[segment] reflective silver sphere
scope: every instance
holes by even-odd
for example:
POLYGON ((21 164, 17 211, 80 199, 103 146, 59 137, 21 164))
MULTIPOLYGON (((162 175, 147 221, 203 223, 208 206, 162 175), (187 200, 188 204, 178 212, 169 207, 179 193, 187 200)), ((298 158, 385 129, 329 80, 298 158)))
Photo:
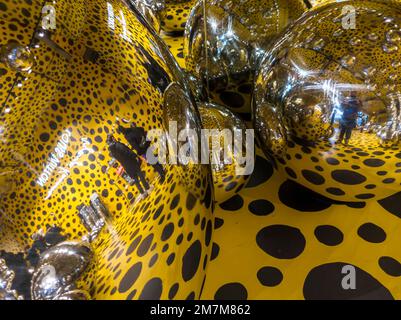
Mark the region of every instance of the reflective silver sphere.
POLYGON ((256 78, 254 96, 254 115, 255 125, 264 151, 275 159, 277 164, 290 178, 319 193, 336 200, 356 201, 386 197, 399 191, 401 180, 401 152, 400 148, 401 120, 401 86, 399 79, 401 68, 401 8, 382 1, 354 1, 357 28, 351 28, 347 2, 335 3, 315 9, 304 16, 288 30, 266 55, 256 78))
POLYGON ((211 165, 213 177, 215 193, 215 198, 218 203, 223 202, 231 197, 236 193, 240 191, 245 184, 250 175, 239 174, 238 169, 241 165, 235 156, 235 146, 233 142, 235 138, 235 131, 241 134, 242 141, 240 153, 242 157, 245 150, 245 137, 246 125, 241 119, 228 109, 221 106, 210 103, 198 103, 198 107, 204 129, 215 130, 219 131, 210 131, 211 135, 209 139, 209 151, 217 150, 221 152, 211 153, 211 165))
POLYGON ((35 60, 34 56, 30 49, 19 44, 15 42, 11 42, 7 44, 0 47, 0 61, 6 64, 10 68, 16 71, 21 72, 27 72, 31 70, 34 64, 35 60))
POLYGON ((91 249, 87 243, 73 242, 64 242, 49 249, 42 254, 33 276, 32 281, 32 300, 49 300, 56 299, 70 289, 80 277, 86 269, 91 261, 93 255, 91 249))
POLYGON ((186 25, 184 49, 186 68, 195 76, 202 81, 208 89, 212 102, 228 107, 236 112, 245 113, 250 112, 250 102, 255 69, 262 55, 276 37, 288 24, 296 19, 306 11, 306 6, 302 0, 259 0, 250 2, 225 0, 213 0, 205 2, 199 1, 193 9, 186 25))
POLYGON ((19 296, 15 290, 12 290, 12 284, 15 277, 15 275, 14 271, 13 271, 7 267, 5 260, 1 259, 0 260, 0 301, 5 300, 21 300, 24 298, 21 296, 19 296))

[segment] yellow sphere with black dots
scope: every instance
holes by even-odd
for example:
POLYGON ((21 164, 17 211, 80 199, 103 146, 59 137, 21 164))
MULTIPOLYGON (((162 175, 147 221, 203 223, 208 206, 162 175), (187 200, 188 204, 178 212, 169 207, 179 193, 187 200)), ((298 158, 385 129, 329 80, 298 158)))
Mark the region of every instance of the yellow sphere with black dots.
POLYGON ((196 2, 195 0, 165 0, 165 4, 164 8, 160 13, 161 22, 161 26, 162 30, 168 33, 174 33, 178 32, 180 33, 184 32, 185 26, 190 14, 190 13, 196 2))
POLYGON ((212 0, 207 2, 199 1, 192 11, 186 26, 185 34, 184 51, 186 69, 203 83, 209 93, 211 102, 227 107, 238 113, 250 113, 250 104, 254 74, 260 59, 265 51, 288 25, 302 15, 307 9, 304 0, 264 0, 246 1, 212 0))
POLYGON ((355 21, 345 8, 350 2, 332 3, 309 12, 287 31, 266 55, 256 78, 254 96, 254 124, 265 152, 274 159, 278 168, 287 174, 289 178, 325 196, 341 201, 363 201, 383 198, 399 191, 401 182, 401 104, 399 99, 401 92, 399 77, 401 70, 401 32, 399 28, 401 21, 401 7, 386 1, 351 1, 355 11, 355 21))
MULTIPOLYGON (((151 163, 147 151, 166 135, 170 121, 176 121, 177 127, 201 131, 201 123, 195 102, 183 74, 166 46, 153 29, 149 28, 131 2, 116 0, 55 0, 45 5, 42 0, 1 0, 0 5, 0 107, 0 253, 22 254, 28 267, 35 269, 38 257, 45 247, 54 244, 54 230, 59 230, 63 240, 91 239, 94 257, 78 289, 87 287, 92 299, 157 299, 199 297, 211 248, 213 195, 210 166, 195 164, 151 163), (161 136, 147 141, 147 133, 160 132, 161 136), (109 212, 107 218, 98 217, 99 212, 109 212), (93 230, 96 237, 85 237, 93 230)), ((78 290, 62 298, 82 298, 78 290)))
POLYGON ((167 33, 175 34, 183 33, 188 18, 191 10, 195 4, 197 0, 135 0, 134 2, 139 11, 141 12, 151 25, 153 25, 157 31, 162 30, 167 33))

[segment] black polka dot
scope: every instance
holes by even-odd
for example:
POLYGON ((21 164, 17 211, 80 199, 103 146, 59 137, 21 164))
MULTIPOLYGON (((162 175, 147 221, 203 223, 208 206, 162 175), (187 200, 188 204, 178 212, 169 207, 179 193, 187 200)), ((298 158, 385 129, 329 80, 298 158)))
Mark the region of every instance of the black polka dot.
POLYGON ((205 235, 205 245, 208 246, 210 245, 210 242, 212 237, 212 233, 213 229, 212 222, 209 220, 207 223, 205 235))
POLYGON ((395 194, 384 199, 378 201, 379 204, 386 210, 399 218, 401 218, 401 204, 400 206, 401 200, 401 192, 395 194))
POLYGON ((258 245, 263 251, 272 256, 279 259, 292 259, 298 257, 304 250, 306 243, 305 238, 299 229, 285 225, 273 225, 264 228, 257 233, 256 240, 258 245))
POLYGON ((185 300, 194 300, 195 298, 195 292, 191 292, 187 297, 185 300))
POLYGON ((135 289, 127 296, 126 300, 132 300, 135 296, 137 292, 137 290, 135 289))
POLYGON ((383 286, 380 282, 371 276, 370 274, 359 268, 343 262, 336 262, 318 266, 310 271, 305 280, 303 290, 305 299, 308 300, 392 300, 394 299, 389 290, 383 286), (342 270, 346 266, 351 266, 355 268, 356 289, 344 290, 341 284, 349 272, 346 269, 342 270))
POLYGON ((152 243, 153 239, 153 234, 150 234, 144 239, 138 248, 137 253, 139 257, 145 256, 148 251, 152 243))
POLYGON ((42 142, 46 142, 49 141, 50 137, 51 136, 47 133, 43 133, 40 135, 40 139, 42 142))
POLYGON ((242 208, 244 202, 241 196, 239 195, 234 195, 233 197, 222 203, 220 205, 221 208, 228 211, 236 211, 242 208))
POLYGON ((264 158, 257 155, 255 161, 254 171, 253 172, 246 186, 246 188, 252 188, 260 185, 264 183, 270 179, 274 173, 273 168, 270 162, 264 158))
POLYGON ((150 280, 149 280, 144 287, 140 295, 139 300, 159 300, 161 296, 163 287, 162 286, 162 280, 159 278, 154 278, 150 280))
POLYGON ((179 285, 180 284, 176 283, 170 288, 169 293, 169 299, 173 299, 176 295, 178 291, 179 287, 179 285))
POLYGON ((328 164, 333 165, 337 165, 341 163, 335 158, 327 158, 326 160, 328 164))
POLYGON ((250 203, 248 207, 249 211, 254 214, 258 216, 264 216, 268 215, 273 212, 275 208, 273 204, 270 201, 261 199, 262 200, 255 200, 250 203))
POLYGON ((211 261, 217 258, 218 254, 219 254, 220 248, 218 244, 217 243, 213 243, 212 248, 211 259, 210 259, 211 261))
POLYGON ((130 255, 133 251, 134 252, 140 242, 142 238, 142 236, 139 236, 135 238, 130 245, 127 250, 126 255, 130 255))
POLYGON ((184 280, 186 282, 192 279, 198 270, 201 257, 202 248, 201 244, 199 240, 197 240, 191 245, 184 255, 183 259, 182 270, 182 276, 184 280))
POLYGON ((60 105, 64 107, 67 105, 67 100, 63 98, 62 97, 59 101, 60 105))
POLYGON ((155 212, 153 216, 153 220, 159 219, 158 218, 163 211, 164 205, 161 205, 155 212))
POLYGON ((174 224, 172 223, 168 223, 164 228, 162 233, 161 240, 164 241, 168 240, 170 238, 174 231, 174 224))
POLYGON ((217 229, 221 228, 223 226, 224 222, 224 220, 220 218, 216 217, 215 220, 214 228, 217 229))
POLYGON ((210 207, 212 204, 212 190, 210 185, 208 185, 205 193, 205 196, 203 200, 207 208, 211 208, 210 207))
POLYGON ((142 269, 142 264, 143 263, 139 262, 135 264, 126 272, 119 285, 119 292, 123 293, 129 290, 139 277, 140 274, 142 269))
POLYGON ((180 196, 178 193, 173 199, 171 202, 170 206, 170 210, 174 210, 177 207, 180 200, 180 196))
POLYGON ((214 296, 215 300, 246 300, 248 296, 248 294, 246 288, 240 283, 227 283, 220 287, 217 291, 214 296))
POLYGON ((291 168, 287 167, 286 166, 285 170, 289 177, 294 178, 292 179, 297 179, 297 176, 295 172, 291 168))
POLYGON ((341 196, 345 195, 345 192, 339 188, 335 188, 331 187, 333 188, 327 188, 326 191, 331 194, 337 196, 341 196))
POLYGON ((156 264, 158 258, 158 254, 154 254, 149 261, 149 264, 148 264, 150 268, 155 265, 155 262, 156 264))
POLYGON ((379 159, 371 158, 373 159, 367 159, 362 162, 367 166, 372 167, 379 167, 384 165, 386 163, 383 160, 379 159))
POLYGON ((395 179, 393 178, 387 178, 382 181, 384 184, 390 184, 395 182, 395 179))
POLYGON ((358 230, 358 235, 363 239, 369 242, 374 243, 379 243, 384 242, 386 238, 386 234, 384 230, 378 226, 372 223, 366 223, 362 225, 361 225, 358 230))
POLYGON ((283 275, 280 270, 274 267, 263 267, 258 271, 257 276, 258 279, 260 283, 264 286, 273 287, 278 285, 282 282, 283 278, 283 275))
POLYGON ((388 300, 392 300, 393 297, 387 288, 386 288, 377 280, 368 273, 361 269, 353 265, 355 269, 356 285, 355 289, 345 290, 343 289, 342 285, 344 278, 350 273, 343 267, 351 265, 343 262, 336 262, 321 265, 311 270, 305 280, 303 288, 304 297, 308 300, 388 300))
POLYGON ((332 172, 332 176, 335 181, 348 185, 355 185, 360 184, 366 181, 366 177, 356 172, 351 171, 347 170, 336 170, 332 172))
POLYGON ((374 194, 366 193, 364 194, 359 194, 354 197, 361 200, 365 200, 374 198, 375 196, 374 194))
POLYGON ((344 237, 342 232, 337 228, 333 226, 327 225, 321 225, 323 226, 319 226, 315 229, 314 233, 317 239, 322 243, 329 246, 334 246, 340 244, 343 240, 344 237))
POLYGON ((168 257, 166 261, 167 265, 171 265, 173 263, 175 258, 175 254, 173 253, 171 253, 168 257))
POLYGON ((387 274, 394 277, 400 277, 401 275, 401 263, 393 258, 385 256, 386 257, 381 257, 379 260, 379 264, 382 270, 387 274))
POLYGON ((196 198, 192 193, 188 193, 187 199, 186 202, 186 207, 188 211, 191 211, 194 207, 196 203, 196 198))
POLYGON ((321 185, 324 184, 325 180, 324 177, 317 173, 313 171, 307 170, 302 170, 302 174, 306 180, 313 184, 317 185, 321 185))
POLYGON ((289 207, 302 212, 315 212, 324 210, 328 208, 332 205, 332 202, 328 199, 317 193, 291 180, 287 180, 280 186, 279 193, 279 198, 282 203, 289 207))

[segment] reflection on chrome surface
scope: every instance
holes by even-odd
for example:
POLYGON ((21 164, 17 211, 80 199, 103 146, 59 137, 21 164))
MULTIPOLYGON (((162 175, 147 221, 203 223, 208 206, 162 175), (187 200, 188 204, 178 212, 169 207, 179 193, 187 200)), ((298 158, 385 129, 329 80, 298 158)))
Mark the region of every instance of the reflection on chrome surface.
POLYGON ((13 271, 7 267, 6 262, 2 259, 0 259, 0 301, 3 300, 22 300, 23 298, 24 297, 18 295, 18 293, 14 290, 12 290, 12 285, 15 275, 14 271, 13 271))
POLYGON ((263 54, 280 32, 290 23, 299 17, 307 9, 302 0, 281 0, 277 1, 261 0, 252 2, 220 0, 211 1, 199 1, 192 11, 186 27, 185 36, 185 45, 184 49, 187 69, 195 76, 202 80, 210 93, 212 101, 235 109, 235 111, 244 112, 250 112, 250 97, 248 96, 243 106, 236 106, 235 100, 230 103, 229 94, 225 94, 223 100, 220 96, 225 90, 233 95, 238 94, 238 87, 244 87, 253 83, 255 69, 263 54))
POLYGON ((34 56, 30 49, 19 44, 15 42, 9 42, 8 44, 0 46, 0 61, 6 64, 10 68, 16 71, 21 72, 29 72, 32 68, 35 62, 34 56))
POLYGON ((49 249, 42 254, 32 278, 32 300, 46 300, 71 299, 74 297, 82 297, 82 294, 74 293, 71 292, 76 290, 76 282, 85 271, 91 261, 93 254, 91 249, 88 243, 70 242, 72 241, 59 244, 49 249))
POLYGON ((244 122, 236 115, 225 107, 210 103, 197 103, 202 120, 203 128, 210 130, 209 145, 209 150, 211 150, 211 165, 215 190, 215 195, 216 201, 220 203, 232 197, 235 193, 239 192, 248 180, 249 176, 239 174, 243 165, 239 163, 239 158, 245 156, 247 149, 245 136, 247 128, 244 122), (240 150, 236 150, 238 147, 234 141, 238 141, 235 135, 241 135, 241 141, 240 150))
POLYGON ((398 81, 401 52, 397 49, 401 42, 401 34, 397 25, 401 22, 401 9, 379 2, 358 3, 357 12, 359 28, 344 30, 341 24, 342 7, 346 4, 337 3, 311 12, 300 19, 267 54, 261 66, 255 83, 254 110, 255 125, 265 151, 278 160, 278 165, 284 168, 291 178, 302 182, 312 189, 337 199, 346 198, 354 200, 372 198, 386 189, 393 190, 400 179, 386 180, 376 170, 397 172, 397 157, 385 158, 384 153, 395 154, 400 151, 401 117, 401 88, 398 81), (332 170, 333 165, 342 166, 341 170, 334 170, 326 181, 319 172, 332 170), (352 163, 341 162, 345 153, 356 153, 352 163), (304 168, 311 157, 313 170, 304 168), (307 153, 306 160, 297 149, 303 149, 307 153), (376 192, 366 192, 370 188, 376 192))

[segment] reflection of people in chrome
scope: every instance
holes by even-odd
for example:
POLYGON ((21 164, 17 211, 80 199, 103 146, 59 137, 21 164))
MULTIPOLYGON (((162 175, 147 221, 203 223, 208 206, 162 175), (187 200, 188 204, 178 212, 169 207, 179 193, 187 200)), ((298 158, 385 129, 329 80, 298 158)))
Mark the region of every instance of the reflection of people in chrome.
POLYGON ((125 171, 134 182, 141 194, 146 193, 150 188, 144 173, 141 169, 141 162, 137 155, 128 147, 124 144, 117 141, 111 134, 107 138, 107 142, 109 151, 112 157, 118 161, 124 169, 125 171))
POLYGON ((342 143, 343 139, 345 145, 348 145, 350 139, 352 134, 353 129, 356 127, 357 123, 358 113, 362 105, 361 101, 357 98, 356 92, 353 91, 348 98, 344 100, 342 106, 343 110, 343 114, 340 120, 340 134, 337 143, 342 143))
MULTIPOLYGON (((125 128, 119 125, 117 131, 120 133, 122 133, 131 146, 137 153, 140 156, 146 160, 146 153, 152 142, 147 141, 147 133, 142 127, 137 127, 132 123, 130 128, 125 128)), ((155 163, 157 164, 152 164, 152 166, 156 172, 160 175, 162 183, 165 177, 163 166, 159 163, 155 163)))

